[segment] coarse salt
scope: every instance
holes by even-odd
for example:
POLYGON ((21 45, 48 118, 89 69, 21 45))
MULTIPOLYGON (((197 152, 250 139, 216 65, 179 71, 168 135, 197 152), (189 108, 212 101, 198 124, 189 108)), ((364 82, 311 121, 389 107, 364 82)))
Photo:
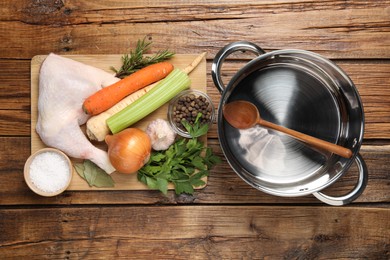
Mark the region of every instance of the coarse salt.
POLYGON ((66 159, 59 154, 52 152, 44 152, 39 154, 35 157, 30 165, 30 178, 33 184, 39 189, 45 192, 53 193, 62 189, 66 186, 70 178, 70 171, 68 163, 66 159))

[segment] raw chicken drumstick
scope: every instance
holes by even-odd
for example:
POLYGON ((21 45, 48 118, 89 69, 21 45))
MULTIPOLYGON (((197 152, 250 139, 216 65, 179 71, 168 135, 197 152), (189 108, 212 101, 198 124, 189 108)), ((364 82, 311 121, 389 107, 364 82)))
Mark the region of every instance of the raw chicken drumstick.
POLYGON ((107 152, 97 148, 93 144, 92 145, 79 127, 86 122, 89 116, 84 113, 82 109, 83 101, 88 97, 103 87, 114 83, 120 79, 102 70, 70 59, 53 54, 50 54, 44 61, 40 69, 39 82, 38 115, 36 130, 43 142, 48 146, 57 148, 61 150, 69 156, 74 158, 89 159, 109 174, 115 171, 108 158, 107 152))

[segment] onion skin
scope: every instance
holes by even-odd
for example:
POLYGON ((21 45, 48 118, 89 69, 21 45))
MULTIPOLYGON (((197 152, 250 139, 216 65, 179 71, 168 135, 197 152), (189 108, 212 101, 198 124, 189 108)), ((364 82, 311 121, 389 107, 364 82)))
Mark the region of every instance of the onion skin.
POLYGON ((144 164, 148 162, 151 152, 151 142, 149 136, 143 131, 137 128, 128 128, 116 134, 112 135, 106 135, 105 140, 108 146, 108 152, 109 158, 111 163, 118 172, 126 174, 136 173, 144 164))

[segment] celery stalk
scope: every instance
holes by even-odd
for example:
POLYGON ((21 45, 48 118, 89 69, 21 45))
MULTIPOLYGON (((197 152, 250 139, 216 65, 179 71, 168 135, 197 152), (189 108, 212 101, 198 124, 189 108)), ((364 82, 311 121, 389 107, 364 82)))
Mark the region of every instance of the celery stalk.
POLYGON ((171 73, 148 92, 140 98, 119 112, 107 119, 106 123, 113 134, 117 133, 137 122, 157 109, 169 101, 180 92, 190 87, 191 82, 187 74, 179 69, 174 69, 171 73))

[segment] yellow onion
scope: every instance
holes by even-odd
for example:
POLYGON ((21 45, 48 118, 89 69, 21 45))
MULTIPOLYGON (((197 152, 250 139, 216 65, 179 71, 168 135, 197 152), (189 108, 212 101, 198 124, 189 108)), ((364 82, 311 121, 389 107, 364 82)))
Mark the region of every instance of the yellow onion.
POLYGON ((108 146, 108 153, 110 161, 116 170, 119 172, 128 174, 137 172, 144 164, 148 162, 151 152, 151 143, 150 139, 147 134, 143 131, 139 129, 135 128, 128 128, 116 134, 112 135, 106 135, 105 141, 108 146))

